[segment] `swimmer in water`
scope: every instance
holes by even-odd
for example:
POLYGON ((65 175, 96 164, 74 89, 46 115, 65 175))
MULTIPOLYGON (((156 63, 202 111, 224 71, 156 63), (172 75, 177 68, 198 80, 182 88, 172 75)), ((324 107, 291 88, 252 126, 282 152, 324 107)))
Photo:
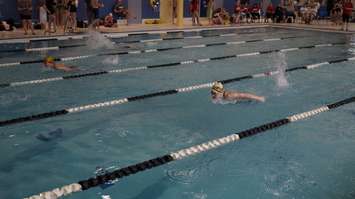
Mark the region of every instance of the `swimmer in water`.
POLYGON ((45 58, 43 64, 44 62, 44 66, 50 68, 58 70, 61 70, 67 72, 79 70, 76 67, 72 66, 67 66, 62 63, 55 63, 55 61, 54 57, 50 56, 49 56, 45 58))
POLYGON ((250 100, 254 100, 259 102, 263 102, 265 101, 265 97, 261 96, 253 95, 255 94, 236 92, 238 91, 228 91, 224 90, 224 87, 222 83, 218 82, 214 82, 212 87, 211 92, 212 99, 218 101, 218 100, 229 101, 233 101, 250 100))

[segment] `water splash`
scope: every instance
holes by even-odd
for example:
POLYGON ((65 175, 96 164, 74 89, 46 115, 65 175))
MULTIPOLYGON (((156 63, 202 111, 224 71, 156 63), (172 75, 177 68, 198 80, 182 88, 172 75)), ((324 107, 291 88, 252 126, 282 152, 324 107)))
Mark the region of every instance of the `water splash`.
POLYGON ((350 40, 350 46, 349 50, 348 50, 350 54, 355 55, 355 34, 353 35, 352 36, 350 40))
POLYGON ((285 54, 281 52, 278 52, 273 58, 276 68, 276 74, 274 77, 274 79, 276 83, 278 89, 285 89, 289 87, 289 83, 286 76, 287 63, 285 54))
POLYGON ((24 102, 30 99, 30 95, 26 94, 11 92, 9 93, 1 93, 0 96, 0 106, 7 106, 21 102, 24 102))
POLYGON ((89 49, 103 49, 101 48, 110 49, 114 49, 114 42, 113 42, 109 39, 104 36, 104 35, 99 32, 92 30, 90 30, 88 34, 89 34, 87 41, 88 42, 86 42, 89 49))
POLYGON ((102 63, 106 65, 118 65, 119 61, 119 56, 109 56, 103 60, 102 63))
POLYGON ((166 172, 168 177, 173 181, 176 182, 184 184, 190 184, 194 182, 199 178, 200 174, 200 169, 198 168, 189 168, 191 169, 179 170, 169 170, 166 172))

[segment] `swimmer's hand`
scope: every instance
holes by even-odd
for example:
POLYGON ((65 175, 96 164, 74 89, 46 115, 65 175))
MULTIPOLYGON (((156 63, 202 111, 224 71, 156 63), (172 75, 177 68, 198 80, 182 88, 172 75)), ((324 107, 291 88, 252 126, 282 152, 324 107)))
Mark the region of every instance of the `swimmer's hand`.
POLYGON ((266 100, 264 96, 261 96, 259 99, 260 102, 265 102, 266 100))

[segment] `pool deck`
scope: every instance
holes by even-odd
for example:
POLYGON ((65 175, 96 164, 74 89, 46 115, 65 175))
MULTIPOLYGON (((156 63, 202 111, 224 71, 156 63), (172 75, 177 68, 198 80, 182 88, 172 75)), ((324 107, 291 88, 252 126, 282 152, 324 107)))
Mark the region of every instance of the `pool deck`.
MULTIPOLYGON (((314 30, 332 32, 345 33, 349 34, 350 33, 355 34, 355 23, 349 23, 349 31, 342 31, 340 26, 333 26, 330 22, 326 21, 315 22, 314 24, 309 25, 305 24, 293 23, 279 23, 281 24, 270 23, 266 24, 262 23, 258 23, 235 25, 208 25, 207 20, 202 20, 203 26, 192 26, 190 20, 186 19, 183 27, 179 27, 172 24, 140 24, 124 25, 120 25, 116 28, 110 28, 100 27, 100 31, 103 33, 123 33, 152 32, 176 31, 189 30, 209 29, 228 28, 239 28, 268 27, 266 26, 277 27, 292 28, 297 29, 314 30)), ((67 34, 69 33, 64 34, 62 30, 59 31, 50 35, 43 35, 40 30, 35 30, 36 35, 24 35, 23 29, 17 29, 14 31, 8 32, 0 31, 0 40, 23 39, 35 39, 48 38, 62 36, 78 36, 86 34, 87 29, 78 29, 78 33, 67 34)))

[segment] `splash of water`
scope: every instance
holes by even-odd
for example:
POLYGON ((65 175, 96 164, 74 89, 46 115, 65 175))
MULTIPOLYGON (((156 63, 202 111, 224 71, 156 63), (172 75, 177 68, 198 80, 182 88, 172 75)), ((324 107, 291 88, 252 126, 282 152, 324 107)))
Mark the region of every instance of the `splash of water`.
POLYGON ((353 55, 355 55, 355 35, 352 35, 352 36, 350 40, 350 47, 348 51, 353 55))
POLYGON ((276 74, 274 77, 276 84, 278 89, 285 89, 289 87, 289 83, 286 76, 287 63, 285 54, 281 52, 280 52, 274 57, 273 61, 274 60, 276 68, 277 69, 276 74))
POLYGON ((119 61, 119 56, 109 56, 103 60, 102 63, 106 65, 118 65, 119 61))
POLYGON ((114 44, 111 40, 107 38, 102 34, 99 32, 92 30, 90 30, 88 34, 89 34, 87 42, 87 45, 89 49, 103 49, 101 48, 110 49, 114 49, 114 44))

